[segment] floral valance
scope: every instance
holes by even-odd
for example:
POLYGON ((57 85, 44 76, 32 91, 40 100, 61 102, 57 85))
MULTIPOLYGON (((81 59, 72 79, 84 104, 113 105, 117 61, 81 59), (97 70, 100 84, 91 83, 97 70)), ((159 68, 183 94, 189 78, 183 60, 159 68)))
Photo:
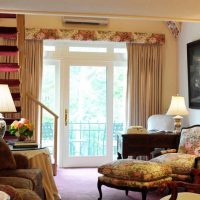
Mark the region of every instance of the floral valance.
POLYGON ((164 44, 165 42, 165 35, 163 34, 148 33, 128 32, 111 31, 85 30, 79 30, 59 29, 44 29, 30 28, 26 28, 25 31, 25 35, 26 39, 38 40, 51 39, 62 39, 69 40, 90 41, 102 41, 123 42, 131 42, 135 43, 152 44, 164 44))

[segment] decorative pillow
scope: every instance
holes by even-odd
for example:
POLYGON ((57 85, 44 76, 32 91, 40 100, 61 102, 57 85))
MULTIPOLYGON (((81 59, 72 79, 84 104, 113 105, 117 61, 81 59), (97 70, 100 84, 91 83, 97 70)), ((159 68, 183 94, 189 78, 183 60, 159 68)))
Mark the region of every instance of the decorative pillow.
POLYGON ((10 149, 9 148, 9 147, 3 139, 0 139, 0 170, 5 169, 16 169, 16 163, 13 155, 10 149))
POLYGON ((188 129, 182 129, 180 141, 178 152, 179 153, 183 153, 196 155, 200 156, 200 126, 196 126, 188 129))
POLYGON ((165 154, 152 159, 151 158, 151 162, 161 163, 170 166, 172 169, 172 173, 175 174, 182 174, 182 175, 186 174, 190 174, 192 168, 193 168, 196 156, 194 155, 189 154, 175 153, 167 153, 169 154, 165 154))
POLYGON ((168 177, 172 172, 170 167, 169 166, 156 163, 152 162, 139 160, 129 159, 121 159, 123 160, 118 160, 101 166, 98 168, 98 172, 108 177, 117 178, 122 180, 143 181, 149 181, 158 180, 162 178, 168 177))

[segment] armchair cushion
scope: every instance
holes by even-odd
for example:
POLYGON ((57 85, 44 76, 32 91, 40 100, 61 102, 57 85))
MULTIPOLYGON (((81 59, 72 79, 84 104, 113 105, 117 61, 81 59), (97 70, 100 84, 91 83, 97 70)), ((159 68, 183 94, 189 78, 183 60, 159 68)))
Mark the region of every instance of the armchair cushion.
POLYGON ((161 163, 170 166, 172 169, 172 174, 187 175, 189 175, 191 171, 191 170, 194 166, 194 162, 196 157, 197 156, 189 154, 175 153, 168 153, 155 158, 151 159, 151 162, 161 163))
POLYGON ((200 126, 197 125, 192 127, 187 128, 183 128, 181 132, 181 136, 179 145, 178 152, 179 153, 191 154, 200 156, 200 126))
POLYGON ((0 170, 5 169, 16 169, 16 163, 13 155, 10 149, 9 148, 9 147, 3 139, 0 139, 0 156, 1 154, 0 159, 0 170))
POLYGON ((147 161, 137 160, 121 159, 123 160, 119 160, 100 166, 97 171, 105 176, 114 178, 118 178, 121 180, 126 180, 137 181, 141 182, 159 180, 163 178, 168 177, 172 172, 170 167, 169 166, 156 163, 147 161))

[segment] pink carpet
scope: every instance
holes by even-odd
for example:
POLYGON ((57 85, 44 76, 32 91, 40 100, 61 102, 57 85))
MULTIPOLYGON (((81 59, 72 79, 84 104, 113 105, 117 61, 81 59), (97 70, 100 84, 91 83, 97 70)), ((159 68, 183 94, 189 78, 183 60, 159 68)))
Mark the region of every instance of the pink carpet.
MULTIPOLYGON (((58 174, 55 178, 56 184, 62 199, 63 200, 97 200, 99 196, 99 194, 97 188, 97 178, 99 175, 96 168, 79 168, 67 169, 62 168, 58 169, 58 174)), ((102 200, 141 200, 141 193, 137 192, 129 192, 128 196, 125 195, 125 191, 122 191, 106 187, 107 186, 102 186, 102 190, 103 196, 102 200)), ((155 192, 149 192, 147 196, 147 200, 159 200, 162 196, 155 192)))

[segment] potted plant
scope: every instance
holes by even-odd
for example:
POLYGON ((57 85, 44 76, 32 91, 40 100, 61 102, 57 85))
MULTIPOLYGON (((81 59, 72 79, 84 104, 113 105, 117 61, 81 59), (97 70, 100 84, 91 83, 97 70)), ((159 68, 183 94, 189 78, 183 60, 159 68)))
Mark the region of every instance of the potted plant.
POLYGON ((16 120, 11 124, 10 129, 10 133, 11 135, 15 135, 17 137, 19 141, 23 141, 27 139, 27 138, 31 138, 33 135, 33 124, 29 122, 30 121, 24 118, 22 118, 18 121, 16 120))

